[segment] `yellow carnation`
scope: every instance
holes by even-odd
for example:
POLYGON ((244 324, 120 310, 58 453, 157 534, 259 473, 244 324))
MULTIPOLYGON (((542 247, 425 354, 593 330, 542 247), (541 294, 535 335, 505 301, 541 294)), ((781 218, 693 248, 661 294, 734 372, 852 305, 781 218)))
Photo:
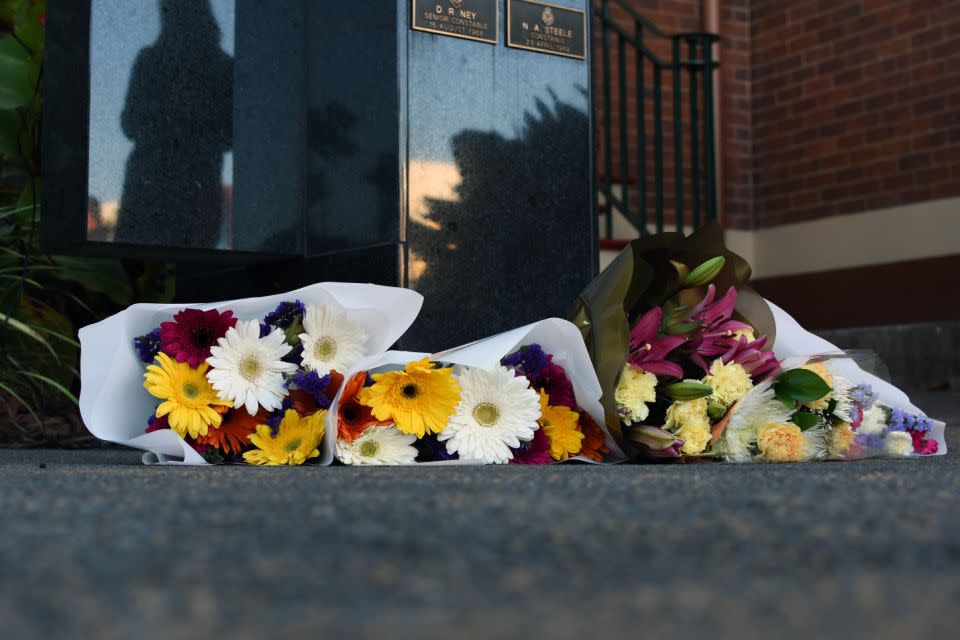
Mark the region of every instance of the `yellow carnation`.
POLYGON ((828 449, 830 457, 838 457, 843 455, 850 447, 854 439, 854 434, 849 423, 844 422, 835 427, 832 432, 829 440, 828 449))
POLYGON ((707 411, 707 401, 705 397, 690 401, 675 401, 667 410, 664 428, 671 431, 675 431, 685 426, 697 423, 709 423, 707 411))
POLYGON ((641 422, 647 418, 649 414, 647 403, 652 403, 656 401, 657 376, 632 365, 627 364, 624 368, 615 394, 615 398, 624 423, 629 424, 641 422))
POLYGON ((804 455, 804 437, 798 425, 791 423, 767 423, 758 429, 758 438, 757 443, 761 453, 758 458, 772 462, 793 462, 801 460, 804 455))
POLYGON ((710 425, 706 420, 700 421, 689 422, 680 427, 676 434, 684 443, 681 448, 682 453, 689 455, 694 455, 702 453, 706 448, 712 437, 710 425))
MULTIPOLYGON (((821 361, 816 363, 810 363, 801 367, 816 374, 824 380, 829 387, 833 388, 833 376, 821 361)), ((832 398, 832 392, 828 392, 825 396, 813 402, 806 403, 803 405, 815 410, 823 410, 827 409, 832 398)))
POLYGON ((749 374, 740 364, 734 363, 724 364, 721 358, 712 363, 708 376, 704 379, 704 383, 710 385, 713 390, 713 398, 724 407, 728 407, 742 399, 754 386, 749 374))

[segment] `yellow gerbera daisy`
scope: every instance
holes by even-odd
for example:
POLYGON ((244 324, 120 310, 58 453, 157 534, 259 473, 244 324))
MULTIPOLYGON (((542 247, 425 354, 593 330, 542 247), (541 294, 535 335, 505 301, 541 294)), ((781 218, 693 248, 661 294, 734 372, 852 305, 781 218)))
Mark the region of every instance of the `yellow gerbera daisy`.
POLYGON ((428 358, 406 364, 405 370, 372 375, 375 385, 361 389, 357 397, 362 404, 369 406, 374 417, 381 421, 392 421, 401 432, 422 437, 427 434, 441 432, 445 428, 459 401, 460 389, 451 368, 433 368, 428 358))
POLYGON ((580 452, 584 435, 578 428, 579 414, 564 406, 549 406, 549 396, 541 390, 540 395, 541 416, 539 423, 550 440, 550 454, 556 460, 563 460, 580 452))
POLYGON ((156 358, 156 363, 148 366, 145 375, 144 386, 149 393, 165 401, 158 406, 155 416, 159 418, 169 414, 168 421, 171 428, 182 437, 196 437, 206 435, 210 426, 219 427, 222 417, 211 405, 232 406, 230 402, 220 400, 205 375, 209 365, 204 363, 194 370, 188 364, 177 362, 161 351, 156 358))
POLYGON ((324 420, 327 412, 323 409, 302 419, 294 409, 287 409, 279 426, 277 436, 273 437, 271 428, 267 425, 259 425, 255 434, 251 434, 249 438, 256 448, 244 453, 244 458, 247 462, 258 465, 274 466, 287 465, 301 465, 308 460, 319 456, 318 448, 324 434, 324 420))

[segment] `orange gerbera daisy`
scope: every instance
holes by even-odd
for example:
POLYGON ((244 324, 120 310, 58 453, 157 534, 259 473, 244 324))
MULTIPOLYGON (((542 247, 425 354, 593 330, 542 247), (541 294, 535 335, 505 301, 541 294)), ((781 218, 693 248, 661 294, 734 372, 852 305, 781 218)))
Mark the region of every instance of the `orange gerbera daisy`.
POLYGON ((265 424, 269 416, 268 412, 261 408, 256 415, 252 416, 242 407, 230 412, 217 428, 210 428, 206 435, 196 437, 196 443, 204 445, 212 446, 226 453, 238 454, 252 443, 248 437, 255 432, 258 425, 265 424))
POLYGON ((586 411, 581 411, 579 417, 579 425, 584 437, 579 455, 597 462, 602 462, 605 454, 609 453, 609 448, 606 446, 603 431, 586 411))
POLYGON ((361 404, 357 399, 357 395, 365 386, 367 379, 367 372, 360 372, 351 377, 347 383, 339 402, 338 409, 338 437, 352 442, 366 429, 371 426, 383 426, 393 424, 389 421, 379 421, 373 416, 371 407, 361 404))

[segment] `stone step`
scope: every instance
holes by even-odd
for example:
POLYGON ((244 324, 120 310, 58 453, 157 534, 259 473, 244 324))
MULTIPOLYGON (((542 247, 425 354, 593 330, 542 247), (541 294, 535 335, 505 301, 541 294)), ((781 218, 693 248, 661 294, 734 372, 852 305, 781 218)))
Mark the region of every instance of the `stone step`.
POLYGON ((892 325, 824 330, 814 332, 845 350, 867 350, 875 352, 888 369, 892 383, 906 390, 933 389, 960 389, 960 322, 947 322, 892 325))

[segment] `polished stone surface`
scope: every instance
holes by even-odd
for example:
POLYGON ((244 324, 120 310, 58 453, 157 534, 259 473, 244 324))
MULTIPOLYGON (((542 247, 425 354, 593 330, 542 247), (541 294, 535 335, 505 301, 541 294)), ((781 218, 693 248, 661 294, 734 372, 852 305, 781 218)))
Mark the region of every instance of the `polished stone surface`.
MULTIPOLYGON (((410 346, 444 348, 550 316, 565 316, 579 291, 589 282, 594 270, 596 217, 592 215, 592 158, 588 62, 514 49, 477 42, 467 42, 444 36, 408 31, 406 39, 410 69, 406 80, 409 104, 409 211, 407 231, 409 285, 427 297, 420 320, 406 340, 410 346)), ((585 2, 567 0, 564 4, 584 8, 585 2)), ((501 4, 501 22, 507 20, 501 4)))
MULTIPOLYGON (((401 345, 410 349, 439 350, 549 316, 564 316, 595 270, 597 220, 593 211, 589 62, 505 47, 506 1, 497 0, 499 45, 411 30, 411 1, 266 3, 259 0, 89 0, 89 16, 81 15, 86 3, 51 7, 52 51, 65 53, 65 42, 89 42, 90 109, 79 144, 86 150, 87 188, 78 200, 69 188, 45 198, 44 241, 52 249, 179 260, 178 297, 184 302, 273 293, 324 280, 368 281, 412 287, 428 299, 419 322, 401 345), (72 239, 82 202, 88 209, 80 246, 72 239)), ((86 115, 52 120, 56 130, 45 138, 53 171, 77 172, 84 165, 61 160, 62 133, 86 115)), ((51 81, 49 100, 57 104, 69 98, 51 81)), ((50 73, 58 81, 67 76, 56 55, 50 73)), ((556 0, 562 5, 585 9, 587 0, 556 0)), ((469 4, 438 0, 439 5, 469 9, 469 4)))
POLYGON ((115 0, 92 0, 90 28, 90 117, 88 240, 168 247, 230 248, 232 171, 225 159, 233 147, 234 81, 234 0, 164 0, 132 3, 115 0))
MULTIPOLYGON (((362 637, 461 638, 705 637, 718 638, 947 638, 954 633, 953 609, 960 594, 960 508, 960 459, 955 452, 937 459, 742 466, 719 464, 597 467, 592 466, 447 468, 161 468, 140 466, 137 452, 0 451, 0 613, 6 638, 362 637)), ((917 404, 956 425, 960 419, 960 393, 916 395, 917 404)), ((951 426, 946 437, 954 451, 960 444, 960 429, 951 426)))

